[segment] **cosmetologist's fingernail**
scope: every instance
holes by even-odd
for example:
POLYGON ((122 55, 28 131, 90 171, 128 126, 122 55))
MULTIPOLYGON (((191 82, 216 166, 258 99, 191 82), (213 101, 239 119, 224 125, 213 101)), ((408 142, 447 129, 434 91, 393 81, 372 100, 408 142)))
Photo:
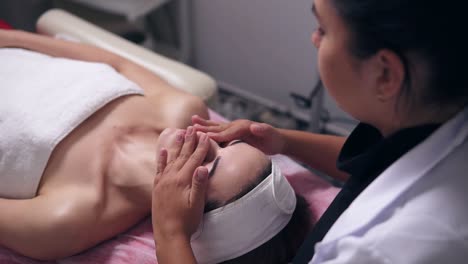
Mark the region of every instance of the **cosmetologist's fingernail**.
POLYGON ((176 136, 177 143, 178 142, 183 142, 184 140, 185 132, 178 132, 176 136))

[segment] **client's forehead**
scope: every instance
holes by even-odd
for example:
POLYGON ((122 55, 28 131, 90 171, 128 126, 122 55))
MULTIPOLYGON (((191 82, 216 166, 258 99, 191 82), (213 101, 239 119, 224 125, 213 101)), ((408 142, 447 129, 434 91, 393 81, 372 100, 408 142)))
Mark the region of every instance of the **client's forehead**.
POLYGON ((223 204, 231 199, 257 180, 269 163, 268 157, 260 151, 249 145, 244 143, 240 143, 224 149, 220 153, 220 158, 214 175, 210 180, 208 189, 207 200, 211 201, 215 200, 223 204))

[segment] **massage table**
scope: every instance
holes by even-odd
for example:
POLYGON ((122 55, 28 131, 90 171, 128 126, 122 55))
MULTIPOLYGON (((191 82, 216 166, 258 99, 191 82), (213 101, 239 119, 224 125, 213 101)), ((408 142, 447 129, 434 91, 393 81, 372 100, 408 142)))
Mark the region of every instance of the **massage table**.
MULTIPOLYGON (((216 99, 217 86, 213 78, 202 72, 174 60, 165 57, 128 41, 118 36, 69 13, 63 10, 53 9, 43 14, 37 21, 37 33, 74 41, 78 41, 94 45, 116 53, 143 66, 156 73, 175 87, 200 97, 208 104, 216 99)), ((147 264, 157 264, 150 217, 147 217, 125 232, 77 255, 54 261, 46 262, 39 262, 20 255, 0 246, 0 263, 23 264, 72 264, 99 263, 126 264, 130 263, 147 264)), ((276 155, 271 157, 279 166, 297 193, 301 194, 310 203, 311 219, 311 225, 316 222, 336 195, 339 190, 328 182, 311 172, 292 160, 282 155, 276 155)), ((219 121, 228 121, 215 112, 210 110, 210 118, 219 121)))

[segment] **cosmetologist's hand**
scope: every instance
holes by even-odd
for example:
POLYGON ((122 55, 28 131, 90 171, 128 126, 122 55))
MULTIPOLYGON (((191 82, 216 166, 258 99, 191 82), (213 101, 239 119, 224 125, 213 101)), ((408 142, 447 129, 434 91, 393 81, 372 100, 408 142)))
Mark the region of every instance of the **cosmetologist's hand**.
POLYGON ((268 124, 256 122, 244 119, 241 119, 226 123, 224 123, 207 120, 196 115, 192 117, 192 122, 196 131, 200 131, 206 133, 212 139, 220 143, 240 139, 264 152, 265 154, 272 155, 281 153, 284 147, 284 139, 277 129, 268 124))
POLYGON ((191 236, 197 229, 202 217, 205 203, 205 196, 208 180, 208 170, 204 167, 200 166, 205 158, 209 147, 208 138, 206 134, 201 132, 197 144, 197 135, 192 127, 185 131, 179 131, 176 140, 170 144, 167 148, 160 151, 154 183, 152 198, 152 221, 155 241, 163 243, 175 239, 183 238, 189 241, 191 236))

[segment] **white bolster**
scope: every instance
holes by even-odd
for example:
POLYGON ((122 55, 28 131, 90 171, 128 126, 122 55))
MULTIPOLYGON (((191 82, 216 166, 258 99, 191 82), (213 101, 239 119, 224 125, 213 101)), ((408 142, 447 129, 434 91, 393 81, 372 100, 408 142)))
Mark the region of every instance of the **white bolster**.
POLYGON ((65 35, 84 43, 92 44, 99 47, 115 53, 132 61, 148 69, 157 74, 175 87, 200 97, 206 102, 214 98, 216 94, 217 88, 215 80, 206 74, 182 63, 165 57, 129 41, 119 36, 101 28, 63 10, 59 9, 51 9, 43 14, 38 20, 36 24, 37 32, 43 34, 53 36, 65 35))

